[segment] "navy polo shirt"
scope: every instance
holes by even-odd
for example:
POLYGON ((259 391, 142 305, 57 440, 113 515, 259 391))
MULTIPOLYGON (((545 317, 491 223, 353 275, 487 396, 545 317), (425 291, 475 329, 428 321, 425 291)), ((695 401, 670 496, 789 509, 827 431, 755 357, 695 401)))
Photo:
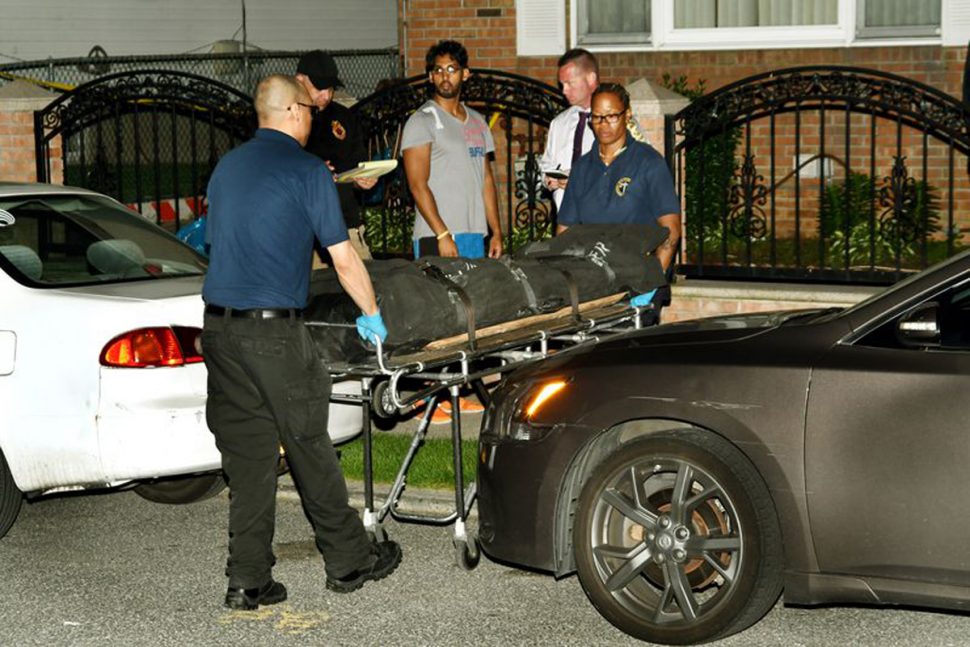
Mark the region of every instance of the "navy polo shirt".
POLYGON ((671 175, 663 157, 653 147, 626 136, 626 149, 607 167, 599 157, 599 149, 596 145, 573 165, 557 221, 564 226, 579 224, 652 224, 661 216, 680 213, 680 201, 676 193, 671 175))
POLYGON ((208 186, 209 209, 206 236, 210 247, 210 262, 203 288, 203 299, 209 304, 241 309, 258 308, 303 308, 307 304, 314 235, 324 247, 347 240, 347 233, 332 175, 321 159, 303 150, 295 139, 281 131, 260 128, 253 138, 222 157, 214 170, 208 186))

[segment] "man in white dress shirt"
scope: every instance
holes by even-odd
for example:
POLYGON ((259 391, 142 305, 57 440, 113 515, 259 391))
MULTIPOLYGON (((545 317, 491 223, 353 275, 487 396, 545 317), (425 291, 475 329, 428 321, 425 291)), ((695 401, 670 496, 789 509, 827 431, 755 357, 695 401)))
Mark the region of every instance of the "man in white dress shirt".
POLYGON ((575 48, 567 51, 558 61, 558 79, 570 107, 557 115, 550 124, 547 136, 546 148, 540 162, 544 183, 551 190, 558 210, 561 205, 565 188, 569 180, 557 176, 567 175, 576 159, 590 150, 595 140, 593 130, 587 125, 592 95, 599 84, 599 71, 596 57, 585 49, 575 48))

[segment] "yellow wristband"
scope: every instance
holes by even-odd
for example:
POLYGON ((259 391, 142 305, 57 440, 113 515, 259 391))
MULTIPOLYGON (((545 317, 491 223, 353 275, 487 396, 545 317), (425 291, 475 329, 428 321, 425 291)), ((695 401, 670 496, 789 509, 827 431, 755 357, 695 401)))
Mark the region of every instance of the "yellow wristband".
POLYGON ((443 239, 445 236, 449 236, 450 235, 450 231, 446 229, 446 230, 436 236, 436 239, 439 240, 443 239))

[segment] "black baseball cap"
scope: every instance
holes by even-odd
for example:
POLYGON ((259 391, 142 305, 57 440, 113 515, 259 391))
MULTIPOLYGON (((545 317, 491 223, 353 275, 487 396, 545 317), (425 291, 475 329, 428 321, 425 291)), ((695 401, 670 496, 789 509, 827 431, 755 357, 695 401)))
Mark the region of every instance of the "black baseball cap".
POLYGON ((344 83, 339 79, 336 63, 329 54, 321 50, 315 50, 304 53, 300 58, 297 65, 297 73, 306 75, 314 86, 320 90, 331 88, 344 87, 344 83))

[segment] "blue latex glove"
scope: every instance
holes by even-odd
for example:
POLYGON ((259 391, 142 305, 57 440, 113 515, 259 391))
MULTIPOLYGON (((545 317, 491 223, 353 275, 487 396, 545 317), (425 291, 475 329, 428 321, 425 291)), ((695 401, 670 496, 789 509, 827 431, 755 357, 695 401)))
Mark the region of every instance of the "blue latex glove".
POLYGON ((387 337, 387 330, 381 316, 380 309, 374 315, 361 315, 356 320, 357 332, 364 341, 374 343, 375 334, 383 343, 387 337))
POLYGON ((196 251, 204 256, 208 256, 209 247, 206 243, 205 238, 207 217, 201 216, 194 221, 184 226, 176 232, 175 236, 196 250, 196 251))
POLYGON ((655 289, 648 292, 637 295, 631 298, 630 303, 631 306, 640 307, 645 307, 650 304, 657 290, 655 289))

